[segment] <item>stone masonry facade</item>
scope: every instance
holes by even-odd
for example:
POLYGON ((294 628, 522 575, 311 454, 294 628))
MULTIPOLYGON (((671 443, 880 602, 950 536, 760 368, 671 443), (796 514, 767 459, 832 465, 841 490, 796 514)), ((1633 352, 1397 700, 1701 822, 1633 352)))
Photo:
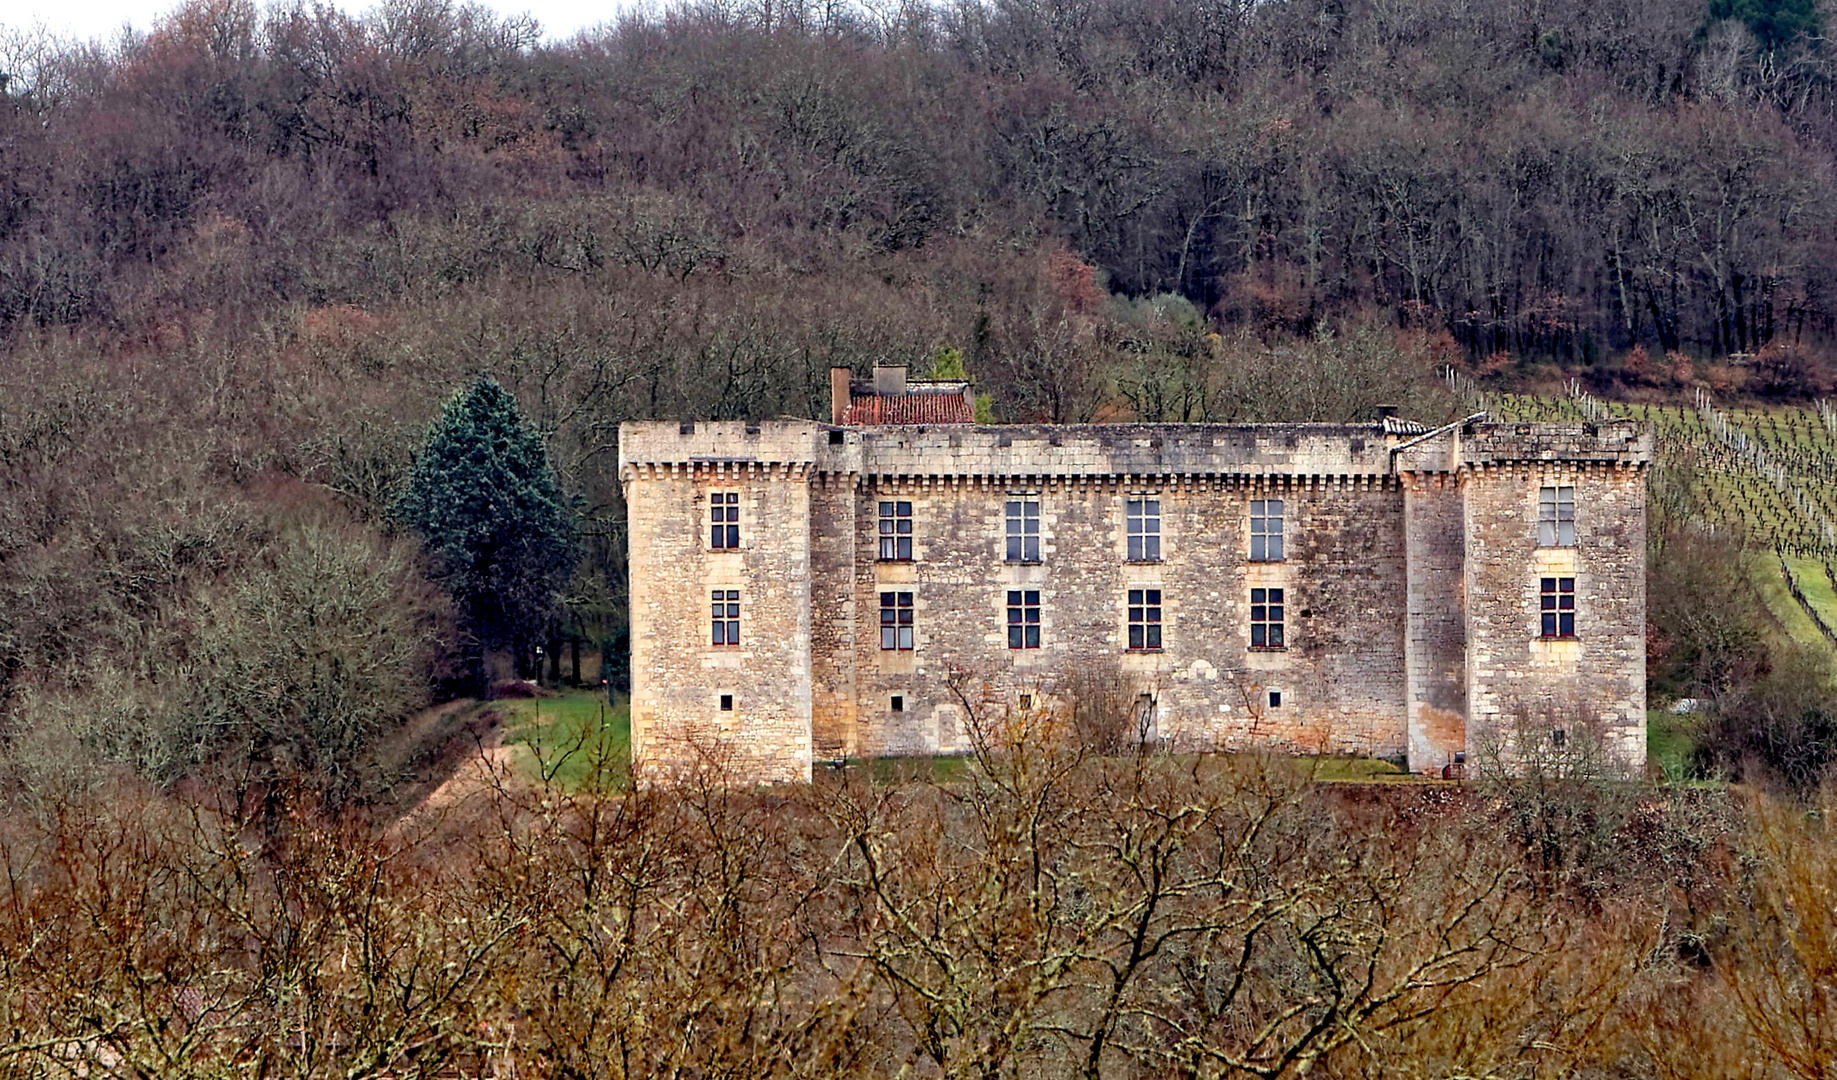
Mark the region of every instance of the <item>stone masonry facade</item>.
POLYGON ((1478 419, 1432 431, 1394 421, 1348 425, 855 426, 809 422, 626 423, 619 434, 630 529, 633 760, 643 774, 661 778, 708 763, 750 781, 808 781, 816 759, 963 752, 977 716, 1023 707, 1056 708, 1100 691, 1155 738, 1177 747, 1355 754, 1406 759, 1413 771, 1519 759, 1539 746, 1590 737, 1632 768, 1644 763, 1644 489, 1652 439, 1633 424, 1495 424, 1478 419))

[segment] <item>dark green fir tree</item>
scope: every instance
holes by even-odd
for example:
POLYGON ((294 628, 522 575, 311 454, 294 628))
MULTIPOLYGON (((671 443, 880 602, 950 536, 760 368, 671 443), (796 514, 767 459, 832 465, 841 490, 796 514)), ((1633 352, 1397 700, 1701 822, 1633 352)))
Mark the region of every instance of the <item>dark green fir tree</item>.
POLYGON ((574 509, 561 492, 538 433, 523 419, 512 396, 492 378, 481 376, 469 389, 455 393, 431 429, 407 489, 396 508, 399 520, 422 536, 432 559, 434 575, 454 598, 468 636, 468 678, 482 680, 485 651, 511 650, 523 666, 556 616, 579 555, 574 509))

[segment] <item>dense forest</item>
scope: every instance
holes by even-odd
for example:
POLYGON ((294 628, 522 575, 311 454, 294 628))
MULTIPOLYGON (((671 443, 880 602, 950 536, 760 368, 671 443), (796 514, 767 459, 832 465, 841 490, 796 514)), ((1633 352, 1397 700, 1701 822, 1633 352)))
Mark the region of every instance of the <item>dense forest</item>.
POLYGON ((1380 400, 1436 420, 1458 409, 1444 372, 1509 383, 1562 374, 1654 396, 1705 381, 1734 394, 1805 395, 1828 387, 1837 109, 1822 9, 1806 0, 1538 2, 1324 0, 905 4, 690 3, 635 15, 561 43, 483 8, 398 0, 360 18, 309 5, 200 0, 112 43, 67 43, 15 27, 0 32, 0 693, 10 752, 63 761, 77 748, 170 779, 234 746, 343 776, 355 747, 415 706, 451 665, 456 611, 397 512, 428 427, 453 392, 486 375, 515 396, 580 518, 580 562, 553 633, 616 642, 624 605, 615 426, 629 417, 820 415, 830 365, 962 363, 1001 420, 1366 419, 1380 400))

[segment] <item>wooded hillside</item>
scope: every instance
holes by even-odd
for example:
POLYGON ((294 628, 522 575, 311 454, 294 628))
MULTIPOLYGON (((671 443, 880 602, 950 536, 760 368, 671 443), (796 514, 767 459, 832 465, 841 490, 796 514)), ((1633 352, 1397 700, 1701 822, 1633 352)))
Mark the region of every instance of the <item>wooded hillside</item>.
MULTIPOLYGON (((1790 396, 1824 388, 1832 322, 1837 100, 1822 8, 1806 0, 1397 0, 1075 0, 941 4, 689 3, 551 45, 528 23, 434 0, 394 0, 362 20, 307 5, 200 0, 150 29, 107 45, 70 45, 0 28, 0 702, 13 728, 74 709, 109 755, 162 775, 212 755, 226 730, 291 731, 294 691, 224 700, 225 679, 272 666, 340 672, 350 658, 400 654, 437 671, 450 617, 389 520, 428 425, 452 391, 488 374, 514 394, 584 518, 585 559, 568 595, 571 629, 599 638, 616 632, 624 603, 614 431, 628 417, 822 415, 831 364, 962 362, 1001 420, 1354 419, 1387 400, 1426 420, 1453 414, 1443 366, 1512 379, 1543 363, 1659 393, 1709 378, 1738 391, 1790 396), (338 647, 310 657, 251 652, 293 639, 276 623, 316 587, 338 612, 338 647)), ((417 691, 388 683, 382 716, 412 707, 417 691)))

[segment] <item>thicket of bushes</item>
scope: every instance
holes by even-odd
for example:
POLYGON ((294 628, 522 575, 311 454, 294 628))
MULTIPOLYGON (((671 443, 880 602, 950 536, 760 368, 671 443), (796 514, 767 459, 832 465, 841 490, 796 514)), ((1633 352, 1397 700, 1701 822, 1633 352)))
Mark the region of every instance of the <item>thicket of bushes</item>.
POLYGON ((961 783, 873 785, 862 771, 787 790, 732 791, 714 768, 685 786, 608 798, 510 783, 384 831, 277 796, 201 804, 165 800, 129 785, 60 803, 51 818, 10 817, 0 831, 0 1066, 12 1075, 573 1076, 1409 1076, 1821 1077, 1837 1053, 1829 900, 1837 858, 1831 819, 1757 797, 1554 781, 1540 798, 1593 829, 1521 834, 1523 791, 1315 786, 1291 760, 1087 756, 1039 716, 979 719, 979 756, 961 783))

